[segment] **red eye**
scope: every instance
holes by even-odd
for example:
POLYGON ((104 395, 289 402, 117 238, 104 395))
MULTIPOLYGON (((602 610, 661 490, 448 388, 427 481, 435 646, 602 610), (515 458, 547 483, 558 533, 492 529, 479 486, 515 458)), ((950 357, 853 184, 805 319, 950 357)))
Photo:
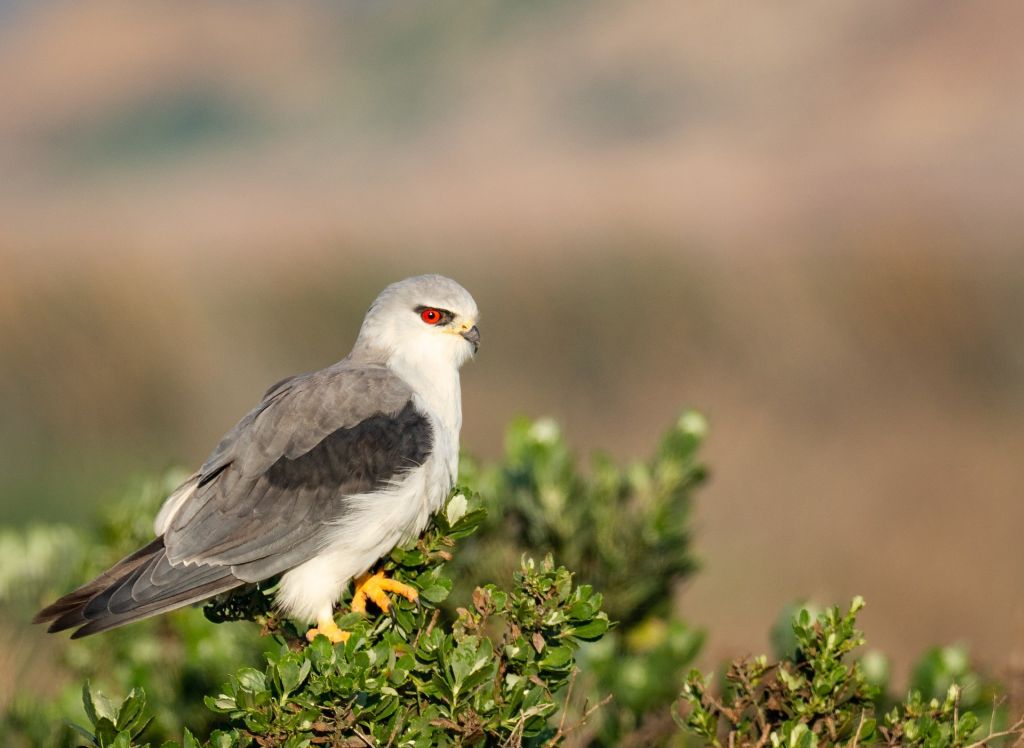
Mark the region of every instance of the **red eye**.
POLYGON ((421 313, 421 318, 426 324, 435 325, 441 321, 442 315, 439 310, 432 308, 426 308, 421 313))

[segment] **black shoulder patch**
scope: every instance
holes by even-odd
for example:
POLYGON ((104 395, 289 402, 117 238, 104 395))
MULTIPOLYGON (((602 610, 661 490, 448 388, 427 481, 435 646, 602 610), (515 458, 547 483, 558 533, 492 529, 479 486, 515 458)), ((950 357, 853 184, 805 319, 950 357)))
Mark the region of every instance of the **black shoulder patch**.
POLYGON ((353 494, 376 490, 401 474, 422 464, 430 454, 433 444, 433 433, 428 418, 417 411, 410 400, 398 414, 376 414, 349 428, 340 428, 332 432, 306 453, 295 459, 281 457, 265 474, 271 486, 282 489, 303 488, 337 488, 339 493, 353 494))

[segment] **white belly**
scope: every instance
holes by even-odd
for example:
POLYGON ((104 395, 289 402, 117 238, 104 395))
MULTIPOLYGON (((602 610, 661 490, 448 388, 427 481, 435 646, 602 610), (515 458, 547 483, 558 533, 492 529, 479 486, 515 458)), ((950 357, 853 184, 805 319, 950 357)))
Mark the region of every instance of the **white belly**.
POLYGON ((328 542, 318 555, 284 574, 277 592, 277 604, 290 618, 312 621, 330 611, 348 582, 369 569, 396 546, 419 535, 425 528, 432 514, 440 508, 455 482, 457 466, 457 444, 452 458, 452 445, 441 443, 443 439, 436 442, 431 454, 424 464, 406 473, 398 484, 381 491, 353 496, 346 499, 349 510, 331 531, 328 542))

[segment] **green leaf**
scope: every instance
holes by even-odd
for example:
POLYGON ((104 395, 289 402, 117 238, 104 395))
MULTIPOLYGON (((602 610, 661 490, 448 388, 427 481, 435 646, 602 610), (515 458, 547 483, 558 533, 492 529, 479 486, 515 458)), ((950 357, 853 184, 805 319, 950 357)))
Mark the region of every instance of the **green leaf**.
POLYGON ((282 689, 282 698, 285 698, 299 687, 309 674, 311 666, 310 660, 300 655, 291 654, 280 661, 276 667, 282 689))
POLYGON ((95 727, 95 734, 97 743, 101 746, 105 747, 111 745, 116 738, 118 733, 113 721, 107 717, 103 716, 97 720, 95 727))
POLYGON ((189 730, 185 727, 183 737, 182 748, 201 748, 200 743, 197 741, 189 730))
POLYGON ((230 733, 225 731, 217 730, 212 733, 208 741, 209 748, 235 748, 240 745, 249 745, 249 741, 242 743, 238 740, 230 733))
POLYGON ((232 697, 222 694, 216 697, 208 696, 204 697, 204 701, 208 708, 216 712, 224 713, 234 711, 237 707, 237 701, 232 697))
POLYGON ((419 595, 430 603, 439 603, 447 599, 451 591, 451 581, 446 579, 441 579, 432 584, 421 589, 419 595))
POLYGON ((118 709, 115 725, 119 731, 129 731, 133 736, 141 731, 138 726, 146 719, 144 713, 146 702, 145 690, 140 689, 133 689, 118 709))
POLYGON ((959 721, 959 732, 962 737, 969 739, 977 732, 980 726, 980 720, 974 713, 969 711, 961 714, 959 721))
POLYGON ((859 727, 858 738, 863 741, 871 740, 874 737, 877 726, 877 720, 873 718, 866 718, 859 727))
POLYGON ((97 736, 83 727, 74 723, 69 723, 69 726, 84 737, 90 745, 99 745, 97 736))
POLYGON ((445 509, 445 515, 449 526, 453 527, 466 515, 468 507, 468 500, 464 494, 458 493, 450 499, 445 509))
POLYGON ((568 633, 579 639, 590 641, 598 639, 608 631, 609 627, 609 623, 606 617, 599 617, 581 625, 569 629, 568 633))
POLYGON ((244 668, 239 670, 236 676, 239 688, 250 692, 257 693, 266 691, 266 681, 264 673, 253 668, 244 668))
POLYGON ((456 695, 461 691, 470 688, 488 675, 487 668, 491 661, 492 646, 489 640, 471 636, 465 639, 452 649, 450 656, 450 668, 452 676, 452 693, 456 695))
POLYGON ((572 662, 573 650, 568 646, 563 645, 556 647, 549 647, 546 651, 545 656, 541 659, 539 664, 541 668, 547 670, 563 668, 572 662))
POLYGON ((117 711, 108 698, 100 691, 93 692, 88 679, 83 686, 82 695, 83 704, 86 713, 92 724, 96 725, 101 718, 106 718, 112 723, 116 721, 117 717, 117 711))
POLYGON ((108 744, 110 748, 131 748, 131 734, 127 731, 121 731, 116 736, 112 742, 108 744))
POLYGON ((92 725, 95 725, 99 717, 92 695, 90 681, 86 680, 83 684, 82 691, 82 700, 84 709, 87 717, 92 725))

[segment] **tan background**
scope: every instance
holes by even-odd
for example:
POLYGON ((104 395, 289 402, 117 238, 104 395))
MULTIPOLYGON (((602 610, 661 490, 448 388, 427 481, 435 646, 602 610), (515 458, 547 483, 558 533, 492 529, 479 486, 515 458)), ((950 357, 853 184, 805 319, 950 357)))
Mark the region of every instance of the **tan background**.
POLYGON ((346 353, 365 307, 384 282, 427 270, 453 274, 474 292, 484 313, 482 354, 465 372, 465 447, 483 457, 499 455, 503 424, 514 415, 553 415, 583 453, 599 448, 623 459, 643 458, 684 404, 710 416, 712 483, 698 498, 696 542, 705 567, 680 599, 686 615, 712 632, 704 661, 765 647, 768 628, 782 604, 803 596, 837 603, 859 592, 870 602, 862 621, 871 641, 905 664, 927 644, 963 640, 995 672, 1024 644, 1024 459, 1024 215, 1020 209, 1024 159, 1024 5, 889 1, 777 4, 564 1, 557 3, 444 2, 180 4, 9 2, 0 9, 0 521, 84 520, 96 503, 120 494, 134 474, 197 461, 272 380, 294 371, 322 366, 346 353))

